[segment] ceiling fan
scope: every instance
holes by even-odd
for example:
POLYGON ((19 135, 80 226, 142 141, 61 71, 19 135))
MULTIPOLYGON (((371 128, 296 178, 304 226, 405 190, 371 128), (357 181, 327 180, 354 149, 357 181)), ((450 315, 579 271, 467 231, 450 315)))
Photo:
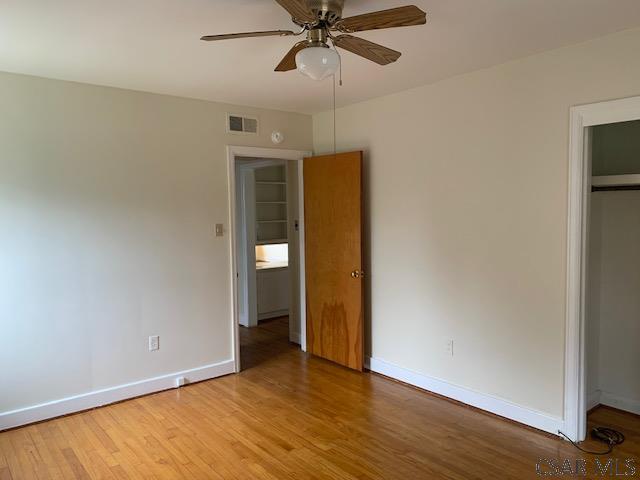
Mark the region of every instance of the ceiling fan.
POLYGON ((341 18, 345 0, 274 0, 292 16, 292 21, 300 27, 301 31, 278 30, 203 36, 200 40, 211 41, 251 37, 282 36, 297 36, 306 32, 306 39, 296 43, 277 66, 274 71, 281 72, 297 69, 304 74, 316 80, 321 80, 335 73, 339 65, 339 55, 328 44, 329 39, 334 46, 344 49, 381 65, 386 65, 394 62, 401 56, 400 52, 349 34, 362 31, 407 26, 422 25, 426 23, 426 13, 412 5, 358 15, 346 18, 341 18))

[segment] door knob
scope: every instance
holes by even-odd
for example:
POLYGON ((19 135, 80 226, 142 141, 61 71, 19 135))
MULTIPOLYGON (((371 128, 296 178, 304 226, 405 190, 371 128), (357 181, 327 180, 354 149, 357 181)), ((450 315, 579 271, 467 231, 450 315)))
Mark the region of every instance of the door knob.
POLYGON ((364 277, 365 273, 363 272, 365 271, 355 270, 351 272, 351 277, 354 278, 359 278, 364 277))

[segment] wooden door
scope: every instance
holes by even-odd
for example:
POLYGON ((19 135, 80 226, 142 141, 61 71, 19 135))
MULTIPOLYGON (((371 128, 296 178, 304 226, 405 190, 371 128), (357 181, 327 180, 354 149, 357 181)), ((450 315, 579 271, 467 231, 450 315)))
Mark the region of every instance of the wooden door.
POLYGON ((333 155, 305 158, 303 167, 304 189, 306 307, 307 344, 308 352, 356 370, 363 370, 363 312, 362 217, 362 151, 333 155))

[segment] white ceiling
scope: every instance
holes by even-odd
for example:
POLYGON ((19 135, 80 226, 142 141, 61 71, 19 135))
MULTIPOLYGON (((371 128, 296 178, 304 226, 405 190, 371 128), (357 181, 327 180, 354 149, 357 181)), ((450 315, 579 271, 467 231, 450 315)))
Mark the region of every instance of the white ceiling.
MULTIPOLYGON (((0 70, 159 93, 301 112, 327 111, 332 105, 330 80, 317 84, 295 72, 276 73, 272 70, 297 38, 291 37, 253 38, 208 43, 199 41, 200 35, 270 29, 294 29, 287 13, 272 0, 5 0, 0 3, 0 70)), ((413 3, 428 13, 428 25, 361 33, 363 37, 404 52, 398 63, 381 67, 344 51, 343 57, 344 86, 338 89, 338 105, 344 105, 402 90, 542 51, 582 41, 640 25, 640 0, 414 0, 346 0, 345 16, 413 3)))

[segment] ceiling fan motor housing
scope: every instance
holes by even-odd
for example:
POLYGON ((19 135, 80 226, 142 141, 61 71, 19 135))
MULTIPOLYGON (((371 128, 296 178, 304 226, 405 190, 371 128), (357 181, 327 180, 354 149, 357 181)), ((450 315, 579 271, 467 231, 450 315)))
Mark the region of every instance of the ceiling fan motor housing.
POLYGON ((309 8, 318 16, 319 20, 326 22, 330 25, 332 25, 340 19, 342 18, 342 13, 344 5, 344 0, 307 0, 309 8))

